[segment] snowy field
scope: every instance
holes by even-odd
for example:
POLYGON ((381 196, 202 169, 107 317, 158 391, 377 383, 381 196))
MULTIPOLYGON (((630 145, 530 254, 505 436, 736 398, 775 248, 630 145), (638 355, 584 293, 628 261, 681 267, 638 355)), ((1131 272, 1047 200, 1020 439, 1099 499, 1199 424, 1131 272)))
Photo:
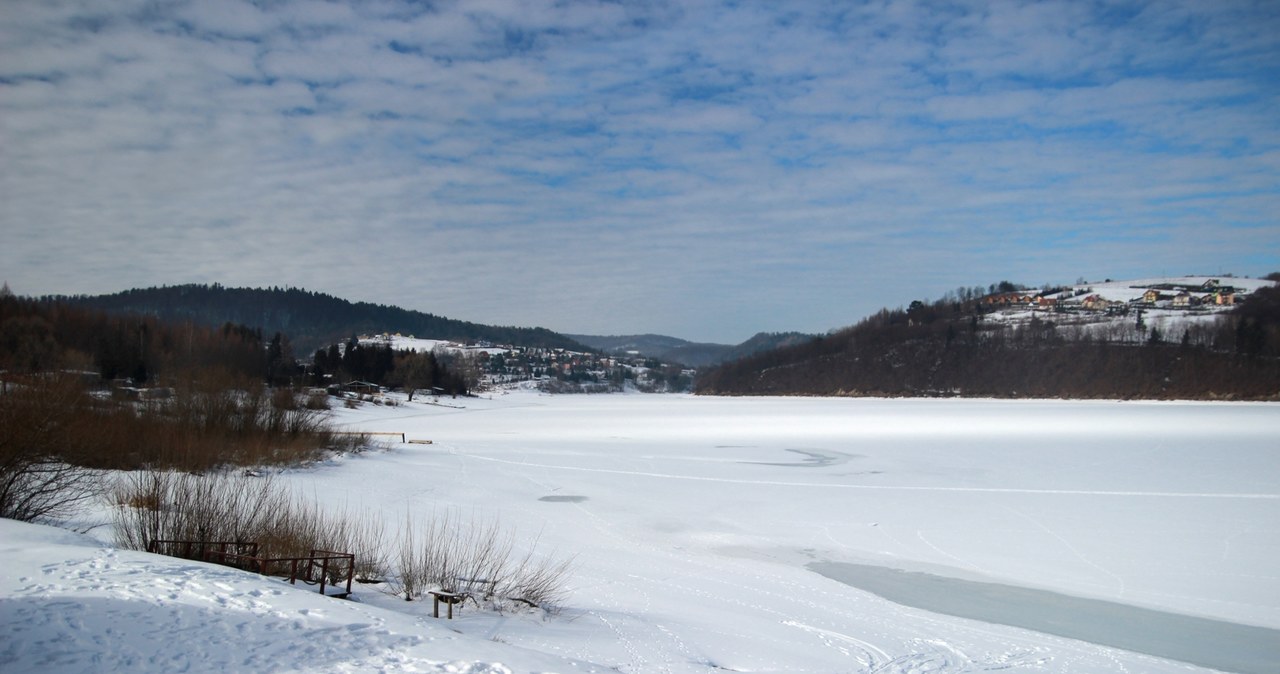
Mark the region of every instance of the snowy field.
POLYGON ((469 517, 497 519, 539 550, 577 556, 570 596, 561 615, 481 613, 468 605, 453 622, 429 618, 430 603, 402 601, 362 586, 354 603, 328 599, 235 571, 111 549, 70 534, 0 522, 0 671, 263 671, 980 672, 1280 672, 1280 405, 1270 404, 824 399, 736 399, 646 395, 552 396, 520 392, 477 398, 334 410, 336 421, 348 429, 399 433, 434 444, 401 444, 285 474, 285 481, 339 509, 380 511, 392 523, 450 509, 469 517), (1103 622, 1102 634, 1071 632, 1103 622))

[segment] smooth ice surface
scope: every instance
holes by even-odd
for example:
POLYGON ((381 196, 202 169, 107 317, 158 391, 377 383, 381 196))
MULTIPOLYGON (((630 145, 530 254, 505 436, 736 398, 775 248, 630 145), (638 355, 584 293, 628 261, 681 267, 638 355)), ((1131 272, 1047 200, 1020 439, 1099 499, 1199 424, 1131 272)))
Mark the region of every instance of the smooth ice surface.
MULTIPOLYGON (((1200 666, 1038 631, 907 607, 816 573, 806 565, 820 561, 859 564, 1034 590, 1274 630, 1280 623, 1280 405, 1045 401, 712 398, 637 395, 549 396, 520 392, 483 399, 428 401, 332 411, 345 429, 402 433, 433 444, 399 444, 282 474, 282 481, 334 508, 378 512, 392 525, 450 510, 463 518, 494 519, 516 533, 518 546, 576 559, 566 607, 561 615, 481 613, 469 606, 444 627, 429 618, 430 603, 404 601, 361 586, 361 606, 414 614, 371 643, 343 637, 333 649, 360 648, 360 659, 329 670, 376 671, 402 656, 426 671, 445 671, 442 662, 467 660, 475 671, 566 671, 585 663, 621 672, 940 672, 1023 671, 1041 674, 1203 672, 1200 666), (417 628, 425 643, 397 641, 417 628)), ((176 595, 208 609, 187 633, 255 631, 244 612, 281 613, 287 618, 262 624, 290 636, 300 653, 312 621, 298 617, 291 599, 263 594, 237 608, 243 590, 223 577, 230 593, 202 595, 187 582, 176 595)), ((40 581, 41 567, 71 564, 40 558, 26 562, 28 581, 9 580, 2 598, 76 595, 89 586, 109 595, 126 567, 79 562, 40 581)), ((84 637, 60 652, 81 665, 113 654, 113 639, 84 637)), ((30 607, 56 625, 64 603, 30 607)), ((247 649, 280 652, 264 637, 245 641, 247 649)), ((323 649, 314 661, 298 658, 299 670, 337 655, 323 649)), ((4 572, 25 553, 5 547, 4 572)), ((345 608, 328 613, 335 627, 349 623, 345 608)), ((162 607, 175 600, 157 590, 147 601, 162 607)), ((34 668, 31 652, 23 650, 16 664, 34 668)), ((141 659, 140 671, 168 671, 141 659)), ((250 653, 230 664, 262 662, 250 653)), ((210 590, 195 569, 186 577, 210 590)))
POLYGON ((874 566, 835 562, 813 562, 807 567, 825 576, 901 604, 948 615, 1020 627, 1228 671, 1256 674, 1272 674, 1280 661, 1280 631, 1151 610, 1107 601, 1075 597, 1047 591, 992 583, 983 583, 874 566))

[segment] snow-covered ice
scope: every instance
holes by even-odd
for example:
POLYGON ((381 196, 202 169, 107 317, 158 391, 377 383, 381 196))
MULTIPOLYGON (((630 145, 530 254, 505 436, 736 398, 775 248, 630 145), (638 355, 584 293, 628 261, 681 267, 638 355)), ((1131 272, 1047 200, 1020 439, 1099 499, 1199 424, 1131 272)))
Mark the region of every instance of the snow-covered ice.
POLYGON ((83 544, 67 534, 4 524, 0 670, 90 671, 104 661, 137 671, 171 671, 172 659, 194 648, 193 670, 258 671, 472 671, 775 672, 1198 672, 1202 666, 1013 626, 900 605, 813 571, 821 563, 858 564, 1028 589, 1241 625, 1280 635, 1280 617, 1280 405, 1257 403, 711 398, 667 395, 551 396, 517 392, 435 406, 423 402, 334 410, 335 421, 350 429, 400 433, 432 444, 401 444, 285 473, 283 480, 337 508, 379 511, 392 523, 453 507, 465 515, 498 520, 539 551, 577 557, 566 609, 559 615, 464 611, 452 622, 428 618, 430 607, 359 587, 358 603, 327 599, 240 572, 83 544))

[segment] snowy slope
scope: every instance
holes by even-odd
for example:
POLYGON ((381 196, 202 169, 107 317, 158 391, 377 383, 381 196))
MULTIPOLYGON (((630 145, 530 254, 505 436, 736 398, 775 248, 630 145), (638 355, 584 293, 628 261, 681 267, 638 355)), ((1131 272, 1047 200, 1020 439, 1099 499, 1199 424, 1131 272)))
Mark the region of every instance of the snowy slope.
POLYGON ((1130 302, 1141 298, 1146 289, 1162 285, 1177 284, 1181 285, 1202 286, 1207 282, 1218 280, 1222 285, 1232 286, 1241 297, 1246 296, 1260 288, 1274 286, 1275 282, 1269 280, 1215 276, 1186 276, 1182 277, 1167 277, 1121 281, 1108 281, 1097 283, 1081 284, 1070 286, 1074 289, 1086 289, 1108 300, 1130 302))
POLYGON ((499 674, 515 671, 601 671, 596 667, 456 633, 440 623, 351 601, 334 600, 284 583, 228 568, 110 548, 89 538, 53 528, 0 519, 0 672, 286 672, 435 672, 455 674, 499 674), (514 671, 501 662, 520 663, 514 671))
POLYGON ((383 334, 374 336, 360 337, 361 343, 388 346, 397 351, 409 351, 421 353, 428 353, 441 349, 452 353, 477 354, 483 352, 491 354, 498 353, 506 353, 508 349, 491 346, 469 346, 446 340, 426 339, 396 334, 383 334))

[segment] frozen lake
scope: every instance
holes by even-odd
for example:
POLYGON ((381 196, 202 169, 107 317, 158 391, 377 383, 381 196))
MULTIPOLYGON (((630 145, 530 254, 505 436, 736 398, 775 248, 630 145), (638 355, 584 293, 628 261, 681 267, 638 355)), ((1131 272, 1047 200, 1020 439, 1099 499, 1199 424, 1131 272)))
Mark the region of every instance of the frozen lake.
POLYGON ((1008 625, 1187 662, 1221 670, 1251 674, 1271 674, 1280 661, 1280 631, 1141 608, 1113 602, 1069 596, 1043 590, 958 579, 882 567, 836 562, 813 562, 808 567, 825 576, 904 605, 953 616, 1008 625))
POLYGON ((946 580, 988 583, 1240 626, 1241 634, 1274 634, 1280 619, 1280 405, 1118 402, 709 398, 631 395, 550 397, 525 392, 448 403, 464 409, 421 404, 334 411, 340 423, 368 431, 400 432, 434 444, 404 444, 295 474, 289 479, 340 506, 381 510, 390 522, 451 507, 468 516, 494 517, 543 549, 577 556, 568 609, 559 619, 465 614, 456 628, 488 638, 637 672, 775 671, 791 672, 878 671, 1183 672, 1240 661, 1202 651, 1229 648, 1229 640, 1192 645, 1196 653, 1141 654, 1025 623, 1020 627, 901 604, 816 573, 809 564, 827 562, 923 573, 946 580))

